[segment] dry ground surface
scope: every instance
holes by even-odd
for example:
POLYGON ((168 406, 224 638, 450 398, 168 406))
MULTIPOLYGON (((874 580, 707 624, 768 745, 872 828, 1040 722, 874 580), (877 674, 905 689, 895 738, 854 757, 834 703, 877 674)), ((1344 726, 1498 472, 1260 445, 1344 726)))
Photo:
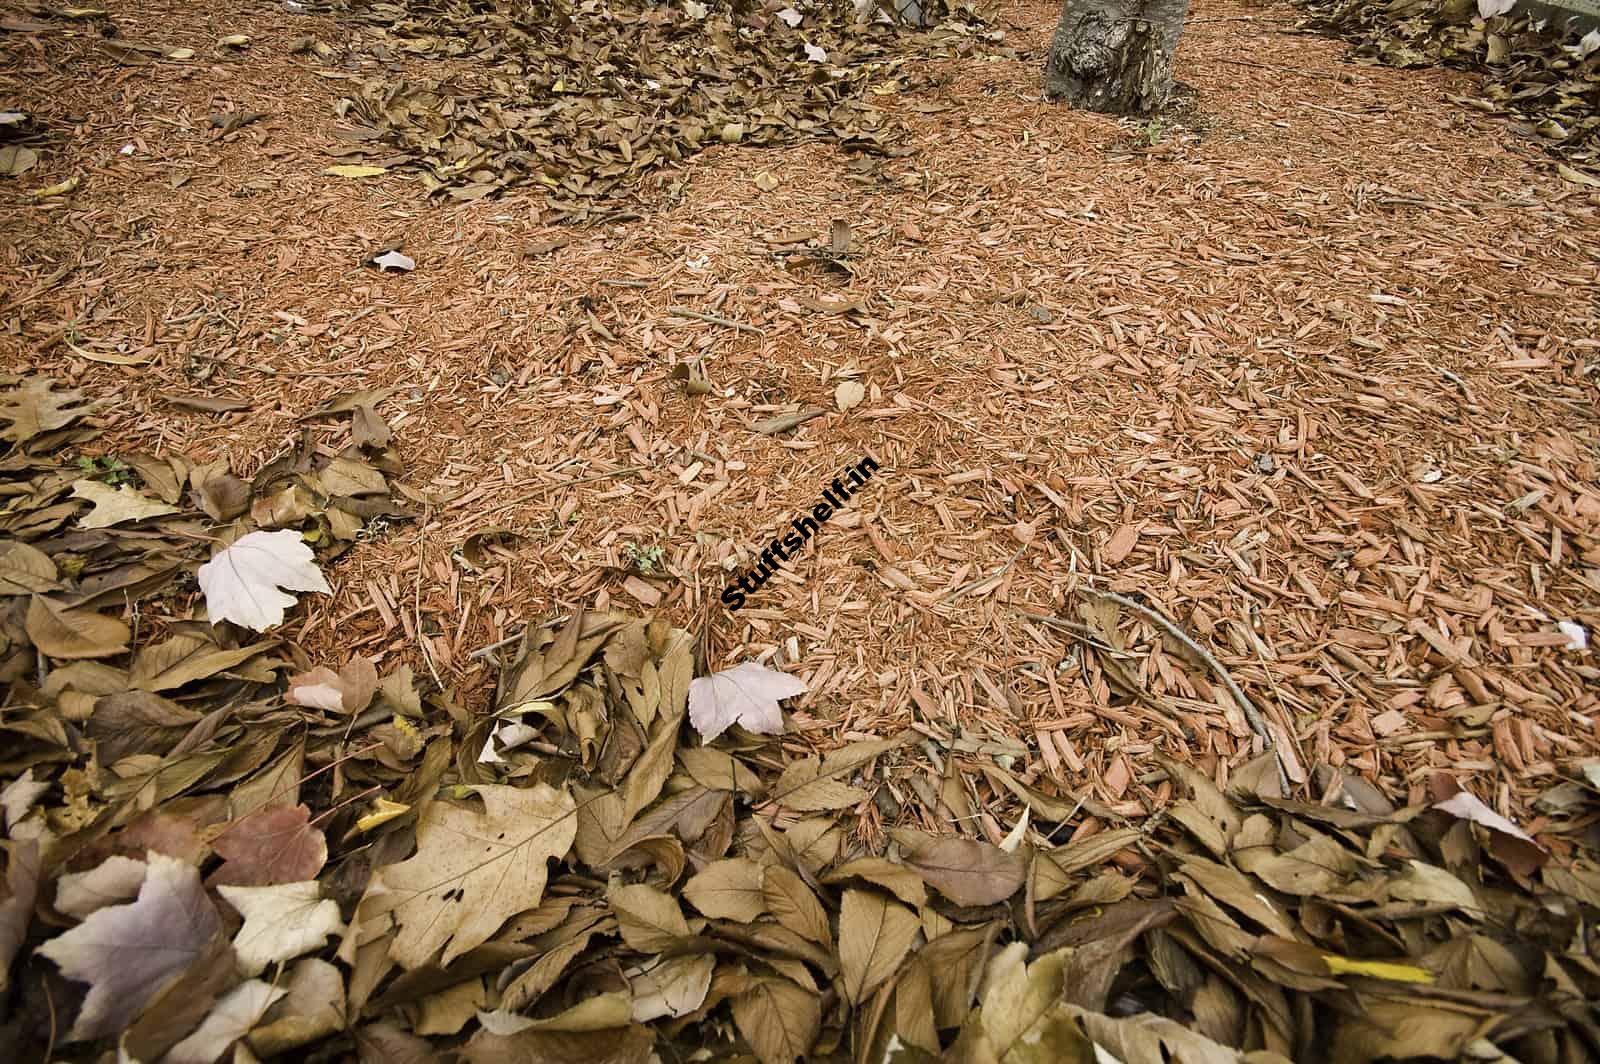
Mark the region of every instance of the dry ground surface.
POLYGON ((195 49, 193 62, 119 66, 78 31, 0 32, 0 110, 24 110, 57 134, 35 170, 0 184, 0 368, 46 373, 109 399, 103 448, 226 456, 247 476, 294 440, 303 414, 342 390, 382 386, 422 521, 397 523, 331 568, 332 598, 311 596, 289 631, 318 659, 403 655, 479 707, 492 695, 494 658, 471 653, 578 605, 661 610, 702 637, 706 668, 759 657, 809 682, 794 724, 824 743, 913 727, 1019 747, 1018 770, 1131 816, 1171 794, 1153 754, 1180 753, 1221 780, 1262 745, 1210 670, 1147 620, 1082 589, 1135 595, 1208 645, 1259 706, 1295 770, 1345 763, 1399 799, 1421 799, 1429 772, 1450 768, 1499 810, 1524 816, 1564 762, 1596 754, 1597 668, 1557 622, 1600 628, 1600 420, 1600 195, 1561 180, 1528 143, 1445 98, 1472 90, 1468 75, 1347 65, 1338 42, 1286 33, 1292 10, 1202 0, 1182 41, 1177 73, 1197 94, 1184 114, 1150 130, 1041 103, 1039 66, 1054 13, 1050 4, 1005 2, 996 16, 1017 56, 937 60, 925 88, 876 101, 904 124, 909 155, 861 162, 834 145, 712 149, 644 188, 610 222, 547 226, 543 191, 440 204, 402 172, 359 181, 322 175, 347 147, 334 106, 346 83, 289 44, 307 33, 338 44, 349 31, 335 17, 222 0, 115 4, 122 35, 195 49), (867 454, 883 469, 801 557, 736 613, 719 592, 843 467, 867 454), (794 234, 823 236, 834 218, 851 223, 853 276, 776 254, 794 234), (782 436, 751 431, 760 420, 810 406, 831 411, 782 436), (716 388, 692 398, 668 371, 700 355, 716 388), (418 267, 382 275, 361 259, 399 240, 418 267), (175 394, 244 400, 247 410, 217 415, 174 407, 175 394), (208 119, 238 109, 266 117, 223 134, 208 119), (841 380, 866 386, 859 406, 833 411, 841 380), (77 175, 74 193, 37 201, 28 191, 77 175), (488 528, 515 533, 468 553, 467 537, 488 528), (755 327, 741 331, 673 310, 684 307, 755 327), (141 364, 112 366, 80 355, 121 351, 141 364), (243 33, 249 49, 215 53, 218 38, 243 33))

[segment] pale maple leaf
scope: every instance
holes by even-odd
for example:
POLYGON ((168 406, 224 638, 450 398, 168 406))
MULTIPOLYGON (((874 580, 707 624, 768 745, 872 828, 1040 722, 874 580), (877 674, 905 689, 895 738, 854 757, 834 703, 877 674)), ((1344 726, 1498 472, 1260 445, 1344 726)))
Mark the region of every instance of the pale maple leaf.
POLYGON ((73 1041, 101 1037, 125 1029, 151 998, 192 963, 220 928, 218 914, 202 888, 196 868, 183 862, 153 851, 149 853, 148 870, 135 902, 98 909, 78 926, 45 943, 37 952, 56 962, 65 976, 91 986, 68 1039, 73 1041))
POLYGON ((331 589, 315 563, 313 551, 293 529, 270 532, 258 531, 245 535, 200 567, 196 577, 205 595, 212 625, 228 620, 261 632, 282 622, 285 608, 295 605, 296 598, 279 589, 331 593, 331 589))
POLYGON ((344 928, 337 902, 321 898, 319 883, 312 881, 259 887, 223 886, 218 888, 224 897, 246 920, 233 942, 240 972, 250 976, 258 975, 268 964, 291 959, 322 946, 328 935, 341 932, 344 928))
POLYGON ((707 743, 736 723, 750 731, 765 734, 780 734, 785 726, 778 701, 804 693, 808 688, 795 677, 746 661, 732 668, 692 680, 689 690, 689 714, 691 722, 707 743))
POLYGON ((272 1005, 290 992, 286 988, 274 987, 259 979, 253 979, 240 984, 219 1001, 199 1027, 171 1049, 163 1059, 163 1064, 212 1064, 235 1042, 253 1029, 272 1005))

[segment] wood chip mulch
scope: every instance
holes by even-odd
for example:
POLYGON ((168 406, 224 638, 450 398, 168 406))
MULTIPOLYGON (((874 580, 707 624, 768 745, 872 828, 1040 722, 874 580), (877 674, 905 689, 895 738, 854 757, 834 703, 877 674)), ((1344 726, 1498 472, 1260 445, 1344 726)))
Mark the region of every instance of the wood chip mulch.
MULTIPOLYGON (((229 460, 246 477, 298 438, 301 416, 343 391, 395 387, 383 406, 426 516, 353 549, 290 635, 327 655, 396 655, 486 705, 499 644, 528 620, 575 607, 657 609, 702 638, 706 668, 757 658, 806 679, 799 738, 827 746, 913 726, 935 741, 1005 755, 1028 783, 1094 801, 1107 818, 1141 816, 1173 797, 1159 754, 1195 762, 1219 784, 1265 746, 1222 676, 1149 617, 1089 588, 1134 601, 1206 647, 1259 710, 1291 777, 1321 763, 1356 769, 1396 801, 1424 801, 1429 775, 1449 769, 1495 809, 1529 824, 1536 796, 1595 754, 1600 669, 1580 641, 1600 627, 1599 192, 1568 182, 1505 125, 1454 104, 1466 74, 1348 66, 1341 43, 1274 31, 1293 9, 1197 3, 1176 64, 1194 96, 1160 124, 1125 123, 1043 105, 1038 66, 1057 11, 1046 3, 1003 2, 994 20, 1017 55, 930 60, 926 86, 874 98, 904 131, 904 157, 852 156, 835 144, 710 148, 583 227, 544 226, 539 189, 438 207, 404 174, 348 179, 322 173, 345 159, 334 104, 353 72, 291 47, 307 34, 339 45, 350 31, 336 16, 226 0, 207 6, 152 0, 110 11, 121 38, 194 50, 195 59, 125 63, 93 25, 0 8, 0 110, 29 114, 38 165, 0 183, 0 369, 41 371, 108 400, 104 453, 156 447, 229 460), (868 454, 883 468, 808 550, 735 614, 717 596, 840 470, 868 454), (819 406, 830 411, 784 434, 755 433, 757 422, 819 406), (696 358, 714 389, 691 397, 671 369, 696 358), (413 272, 381 272, 362 263, 397 246, 417 262, 413 272), (860 403, 838 413, 834 393, 845 380, 864 386, 860 403), (848 223, 846 253, 834 254, 835 218, 848 223), (73 192, 30 194, 76 176, 73 192)), ((958 783, 979 812, 960 829, 1000 838, 987 777, 958 783)))

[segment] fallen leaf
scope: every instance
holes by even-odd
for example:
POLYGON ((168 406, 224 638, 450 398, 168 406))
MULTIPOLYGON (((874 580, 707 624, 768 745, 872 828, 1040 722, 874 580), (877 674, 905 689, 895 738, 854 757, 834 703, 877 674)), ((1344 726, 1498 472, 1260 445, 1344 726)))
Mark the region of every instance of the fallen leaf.
POLYGON ((289 960, 322 946, 327 936, 341 932, 344 927, 337 902, 321 898, 321 886, 315 880, 256 887, 226 885, 219 887, 220 893, 246 920, 233 941, 240 972, 248 976, 258 975, 270 964, 289 960))
POLYGON ((235 412, 250 409, 251 404, 243 400, 220 397, 167 393, 161 396, 172 405, 182 409, 205 413, 222 413, 235 412))
POLYGON ((295 605, 296 599, 278 589, 333 593, 316 565, 313 552, 295 529, 270 532, 256 531, 242 537, 201 566, 196 576, 206 598, 209 617, 213 626, 227 620, 261 632, 282 622, 285 608, 295 605))
POLYGON ((783 926, 810 940, 827 947, 831 945, 832 935, 827 913, 815 894, 798 873, 782 865, 767 865, 763 871, 762 890, 764 908, 783 926))
POLYGON ((645 883, 614 887, 607 895, 609 906, 616 915, 621 936, 629 948, 644 953, 662 953, 690 937, 691 932, 677 901, 645 883))
POLYGON ((788 1064, 806 1056, 815 1042, 821 1025, 821 1003, 818 995, 780 977, 767 977, 756 980, 751 988, 733 999, 731 1008, 736 1026, 762 1064, 788 1064))
POLYGON ((181 973, 220 929, 218 917, 201 886, 196 868, 153 851, 149 856, 148 871, 136 902, 99 909, 82 923, 39 947, 38 953, 56 962, 66 977, 92 985, 68 1038, 74 1041, 111 1035, 124 1029, 168 979, 181 973))
POLYGON ((42 434, 66 427, 79 418, 93 412, 99 403, 86 400, 82 391, 74 389, 53 391, 54 382, 44 377, 27 377, 19 388, 0 396, 0 419, 10 424, 0 436, 14 443, 22 444, 42 434))
POLYGON ((197 1028, 171 1049, 163 1059, 163 1064, 212 1064, 235 1042, 251 1031, 274 1004, 288 993, 288 989, 275 987, 258 979, 251 979, 239 985, 222 998, 197 1028))
POLYGON ((72 483, 72 496, 90 501, 93 508, 78 519, 79 526, 86 529, 106 528, 117 524, 177 513, 177 508, 148 498, 127 484, 114 488, 100 481, 84 479, 72 483))
POLYGON ((207 881, 211 885, 260 886, 301 882, 312 879, 321 871, 329 856, 324 832, 311 824, 309 808, 304 805, 274 806, 255 811, 227 826, 211 843, 214 850, 225 862, 207 881))
POLYGON ((393 802, 381 797, 373 803, 372 812, 358 819, 357 830, 363 832, 370 831, 408 812, 412 806, 407 804, 393 802))
POLYGON ((80 183, 80 179, 77 175, 55 184, 35 190, 29 193, 32 197, 41 199, 54 197, 68 194, 76 190, 80 183))
POLYGON ((1335 975, 1346 974, 1360 975, 1393 981, 1431 984, 1435 978, 1427 970, 1413 966, 1387 962, 1355 960, 1332 954, 1322 954, 1323 959, 1330 973, 1335 975))
POLYGON ((840 382, 836 387, 834 392, 835 404, 841 412, 846 411, 860 404, 865 397, 866 391, 865 386, 857 380, 846 380, 840 382))
POLYGON ((1137 546, 1140 538, 1140 526, 1132 524, 1123 524, 1103 547, 1103 559, 1106 565, 1118 565, 1130 555, 1137 546))
POLYGON ((0 903, 0 993, 9 989, 11 964, 27 939, 37 897, 41 867, 39 842, 32 840, 14 839, 0 844, 7 856, 6 882, 7 896, 0 903))
POLYGON ((699 1008, 705 1000, 716 965, 716 957, 709 955, 675 957, 666 960, 630 979, 632 1019, 635 1023, 643 1023, 663 1017, 674 1018, 685 1015, 699 1008))
POLYGON ((1433 808, 1484 827, 1490 831, 1490 853, 1522 875, 1530 875, 1548 860, 1549 854, 1527 833, 1489 807, 1469 791, 1461 790, 1446 800, 1435 803, 1433 808))
POLYGON ((39 650, 56 659, 83 659, 107 657, 126 651, 131 632, 128 626, 114 617, 85 610, 68 610, 40 595, 34 595, 31 599, 24 626, 29 638, 39 650))
POLYGON ((780 185, 779 179, 769 171, 763 170, 757 173, 753 180, 757 188, 765 192, 775 191, 780 185))
POLYGON ((781 734, 785 727, 779 701, 802 694, 807 690, 805 684, 796 678, 751 662, 745 663, 690 681, 688 703, 690 720, 705 742, 709 743, 735 724, 760 734, 781 734))
POLYGON ((701 359, 696 358, 677 363, 669 373, 669 379, 682 380, 686 394, 693 395, 708 394, 713 388, 701 359))
POLYGON ((873 891, 845 890, 842 900, 839 919, 839 960, 843 991, 852 1006, 860 1007, 866 1001, 868 994, 898 968, 921 929, 921 921, 911 910, 873 891))
POLYGON ((711 918, 750 922, 766 911, 763 887, 763 869, 751 859, 735 857, 713 862, 687 881, 683 888, 683 896, 703 914, 711 918))
POLYGON ((368 657, 356 656, 338 673, 324 666, 290 677, 285 698, 292 704, 347 714, 359 713, 369 705, 377 691, 379 680, 376 668, 368 657))
POLYGON ((218 43, 220 46, 237 49, 242 49, 248 47, 252 41, 247 35, 241 34, 232 34, 221 38, 218 43))
POLYGON ((346 1000, 344 980, 338 969, 326 961, 308 956, 297 962, 290 975, 286 996, 273 1012, 273 1022, 251 1029, 248 1039, 250 1048, 260 1057, 272 1056, 306 1044, 344 1029, 346 1025, 346 1000))
POLYGON ((416 265, 415 259, 396 250, 390 250, 371 259, 371 264, 383 271, 409 272, 414 270, 416 265))
POLYGON ((0 146, 0 175, 18 176, 33 168, 38 160, 37 153, 31 149, 20 145, 0 146))
POLYGON ((485 812, 441 800, 429 804, 419 820, 417 853, 407 861, 382 868, 373 879, 382 892, 368 895, 378 912, 391 912, 399 929, 389 949, 390 956, 408 970, 428 963, 443 945, 442 965, 488 940, 509 917, 538 905, 546 882, 548 861, 566 856, 576 835, 576 804, 570 794, 541 783, 530 788, 484 785, 465 788, 483 799, 485 812))
POLYGON ((807 60, 816 63, 824 63, 828 61, 828 54, 826 50, 821 47, 808 43, 803 43, 803 49, 807 60))
POLYGON ((83 872, 63 874, 57 882, 54 906, 57 911, 81 920, 98 910, 109 905, 126 903, 137 896, 146 876, 146 862, 115 854, 94 868, 83 872))
POLYGON ((975 906, 995 904, 1009 898, 1023 883, 1028 865, 1023 856, 977 840, 949 837, 931 838, 923 837, 910 846, 902 845, 901 860, 930 886, 958 905, 975 906))

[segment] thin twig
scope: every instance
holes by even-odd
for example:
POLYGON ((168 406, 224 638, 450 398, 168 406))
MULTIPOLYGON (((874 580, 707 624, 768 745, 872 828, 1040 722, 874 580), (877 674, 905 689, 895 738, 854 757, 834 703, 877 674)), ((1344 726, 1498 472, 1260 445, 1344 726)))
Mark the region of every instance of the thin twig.
POLYGON ((737 321, 717 315, 702 312, 676 305, 668 307, 668 312, 675 315, 688 317, 736 329, 736 330, 762 336, 766 336, 766 330, 760 327, 737 321))
POLYGON ((1163 614, 1128 597, 1082 585, 1079 590, 1084 593, 1115 602, 1161 628, 1201 658, 1223 682, 1244 713, 1250 728, 1268 744, 1273 745, 1273 739, 1259 711, 1218 659, 1163 614))
POLYGON ((1007 572, 1021 556, 1026 549, 1026 544, 1017 550, 1008 561, 996 570, 949 592, 940 599, 941 603, 950 601, 1007 572))

